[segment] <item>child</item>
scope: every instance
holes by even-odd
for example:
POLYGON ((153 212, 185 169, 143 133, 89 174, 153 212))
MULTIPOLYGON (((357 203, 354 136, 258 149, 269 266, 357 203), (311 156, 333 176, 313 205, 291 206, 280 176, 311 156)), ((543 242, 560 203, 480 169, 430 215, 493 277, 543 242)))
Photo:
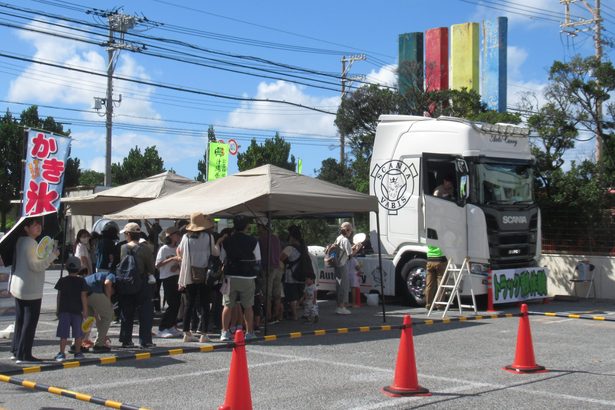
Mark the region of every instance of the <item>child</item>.
POLYGON ((81 269, 81 263, 79 259, 75 257, 69 257, 67 261, 66 266, 69 275, 60 278, 55 287, 58 291, 58 301, 59 309, 57 335, 60 339, 60 352, 56 355, 55 360, 60 362, 66 359, 65 351, 68 341, 70 330, 72 327, 72 335, 75 339, 75 348, 74 359, 80 359, 84 358, 81 348, 83 334, 81 329, 82 321, 88 316, 87 301, 87 293, 88 289, 84 278, 78 275, 81 269))
POLYGON ((302 299, 304 310, 304 315, 306 318, 306 322, 313 323, 317 323, 319 318, 318 314, 317 295, 317 288, 315 284, 315 277, 313 274, 307 276, 305 282, 304 294, 302 299))

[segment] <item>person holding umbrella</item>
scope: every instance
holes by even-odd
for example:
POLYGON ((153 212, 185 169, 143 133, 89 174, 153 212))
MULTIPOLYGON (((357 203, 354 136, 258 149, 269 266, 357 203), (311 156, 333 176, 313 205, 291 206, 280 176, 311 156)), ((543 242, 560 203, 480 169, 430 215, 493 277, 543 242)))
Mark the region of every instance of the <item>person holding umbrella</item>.
POLYGON ((18 239, 16 244, 12 274, 9 283, 9 291, 15 299, 16 314, 14 334, 12 348, 13 357, 18 364, 25 364, 41 362, 43 360, 35 358, 32 354, 32 349, 40 313, 43 294, 45 271, 58 256, 59 252, 56 248, 49 255, 41 255, 37 252, 38 244, 36 240, 42 233, 42 217, 33 217, 24 220, 22 236, 18 239))

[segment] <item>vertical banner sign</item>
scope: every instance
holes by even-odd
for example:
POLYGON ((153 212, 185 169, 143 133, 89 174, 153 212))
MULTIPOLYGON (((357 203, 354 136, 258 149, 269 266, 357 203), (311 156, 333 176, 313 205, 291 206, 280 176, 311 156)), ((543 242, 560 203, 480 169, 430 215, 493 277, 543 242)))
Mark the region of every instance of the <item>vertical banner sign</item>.
POLYGON ((60 199, 63 187, 65 171, 65 166, 70 147, 71 138, 47 132, 35 130, 28 130, 26 159, 24 173, 24 185, 23 189, 24 193, 21 216, 37 214, 48 211, 57 211, 60 205, 60 199))
POLYGON ((302 174, 302 159, 298 159, 297 169, 297 173, 300 174, 302 174))
POLYGON ((228 168, 228 163, 229 145, 227 144, 216 142, 209 142, 209 147, 208 182, 227 176, 228 168))

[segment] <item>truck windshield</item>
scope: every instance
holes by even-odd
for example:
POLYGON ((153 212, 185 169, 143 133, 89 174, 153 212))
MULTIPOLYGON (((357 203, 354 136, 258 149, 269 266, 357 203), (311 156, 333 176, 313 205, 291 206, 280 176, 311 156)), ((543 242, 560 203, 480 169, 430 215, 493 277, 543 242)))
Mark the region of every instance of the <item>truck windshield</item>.
POLYGON ((530 164, 476 163, 476 169, 478 196, 478 202, 481 204, 515 204, 519 203, 532 204, 534 200, 533 193, 533 171, 530 164))

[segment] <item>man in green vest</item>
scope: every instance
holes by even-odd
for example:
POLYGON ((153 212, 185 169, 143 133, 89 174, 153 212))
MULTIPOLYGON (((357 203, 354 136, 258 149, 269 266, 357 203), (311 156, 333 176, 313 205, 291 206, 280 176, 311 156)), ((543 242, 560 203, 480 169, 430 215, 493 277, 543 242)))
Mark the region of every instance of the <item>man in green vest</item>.
POLYGON ((428 244, 427 261, 427 268, 425 292, 426 309, 430 309, 432 302, 433 304, 437 288, 441 281, 446 268, 447 259, 440 248, 428 244))

